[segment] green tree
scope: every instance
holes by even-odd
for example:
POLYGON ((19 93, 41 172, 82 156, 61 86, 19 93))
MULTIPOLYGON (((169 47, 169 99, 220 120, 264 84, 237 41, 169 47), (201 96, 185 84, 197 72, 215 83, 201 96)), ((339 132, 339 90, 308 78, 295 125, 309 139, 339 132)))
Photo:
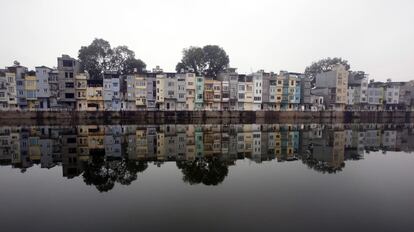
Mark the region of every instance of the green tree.
POLYGON ((224 49, 220 48, 219 46, 213 45, 208 45, 203 47, 205 66, 206 66, 205 70, 204 75, 211 77, 216 77, 219 73, 227 68, 229 64, 229 58, 224 49))
POLYGON ((178 63, 176 67, 176 71, 178 72, 185 71, 189 71, 194 72, 198 75, 202 75, 203 72, 205 68, 204 56, 203 49, 199 47, 190 47, 188 48, 183 50, 183 56, 181 62, 178 63))
POLYGON ((143 61, 135 58, 135 53, 126 46, 119 46, 115 48, 114 48, 111 56, 110 67, 111 70, 116 70, 120 72, 122 74, 129 74, 135 72, 133 71, 141 72, 145 69, 146 65, 143 61))
POLYGON ((79 52, 78 57, 81 64, 82 69, 88 72, 91 78, 99 78, 104 70, 109 70, 112 54, 112 50, 110 45, 108 41, 101 39, 96 38, 90 45, 86 46, 82 46, 79 52))
POLYGON ((179 72, 186 71, 190 71, 194 72, 198 75, 203 75, 211 77, 217 77, 218 73, 222 71, 229 66, 229 58, 227 54, 224 49, 216 45, 207 45, 202 48, 198 47, 190 47, 183 50, 183 55, 182 59, 176 66, 176 71, 179 72))
POLYGON ((341 58, 331 58, 327 57, 329 58, 322 59, 316 62, 313 62, 310 66, 306 67, 305 71, 305 75, 315 82, 315 78, 318 73, 324 72, 332 70, 335 65, 340 64, 344 65, 347 71, 348 70, 350 69, 350 64, 349 66, 348 61, 341 58))
POLYGON ((134 70, 141 72, 145 69, 146 65, 142 60, 135 58, 135 53, 126 46, 119 46, 112 49, 109 42, 105 40, 95 38, 90 45, 86 46, 82 46, 79 52, 78 57, 80 61, 82 69, 85 71, 87 71, 92 79, 97 79, 101 78, 101 74, 107 70, 116 71, 122 74, 128 74, 134 72, 134 70))

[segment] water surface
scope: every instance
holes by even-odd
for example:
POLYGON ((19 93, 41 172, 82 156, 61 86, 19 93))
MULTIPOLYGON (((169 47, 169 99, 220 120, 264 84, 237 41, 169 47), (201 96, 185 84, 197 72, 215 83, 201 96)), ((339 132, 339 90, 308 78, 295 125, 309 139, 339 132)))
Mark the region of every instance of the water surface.
POLYGON ((4 126, 0 128, 0 216, 2 220, 2 231, 132 231, 222 231, 227 230, 250 231, 254 230, 317 231, 413 231, 414 223, 411 218, 414 213, 414 155, 410 152, 414 149, 413 124, 394 125, 384 124, 338 124, 330 125, 308 124, 258 124, 241 125, 87 125, 69 126, 4 126))

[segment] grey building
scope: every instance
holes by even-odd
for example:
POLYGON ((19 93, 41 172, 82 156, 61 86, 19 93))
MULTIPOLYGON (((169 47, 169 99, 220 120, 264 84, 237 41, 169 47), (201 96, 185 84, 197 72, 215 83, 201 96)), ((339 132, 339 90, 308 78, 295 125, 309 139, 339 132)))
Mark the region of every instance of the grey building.
POLYGON ((57 62, 58 60, 58 69, 59 75, 58 73, 59 89, 59 103, 67 109, 74 109, 76 101, 75 94, 75 89, 74 85, 75 81, 75 75, 79 73, 79 67, 80 69, 79 63, 76 59, 71 57, 67 55, 62 55, 62 57, 58 57, 57 62))
POLYGON ((302 104, 302 109, 306 110, 310 110, 311 108, 312 103, 311 96, 311 88, 312 90, 311 82, 310 78, 306 77, 306 76, 302 74, 300 75, 299 76, 301 81, 300 82, 301 93, 300 102, 301 106, 302 104))
POLYGON ((17 104, 20 109, 26 109, 27 107, 27 103, 25 85, 25 75, 28 71, 27 67, 22 66, 17 62, 16 61, 14 66, 7 67, 7 71, 15 74, 17 98, 17 104))
POLYGON ((49 77, 49 73, 53 71, 52 69, 45 66, 35 67, 36 72, 37 82, 37 97, 39 104, 39 109, 41 110, 45 110, 50 109, 50 93, 49 77))
MULTIPOLYGON (((237 68, 228 68, 223 72, 219 73, 218 77, 217 77, 220 81, 229 83, 228 93, 229 95, 229 101, 228 105, 229 105, 228 109, 231 110, 237 110, 238 94, 238 73, 236 72, 237 68)), ((227 95, 227 91, 224 91, 224 88, 222 94, 224 97, 226 93, 227 95)))
POLYGON ((61 108, 58 101, 59 97, 59 73, 57 70, 53 70, 49 72, 49 74, 48 78, 49 78, 48 82, 49 86, 49 90, 50 94, 49 95, 49 99, 50 109, 56 109, 61 108))
POLYGON ((147 91, 147 95, 146 100, 147 102, 146 107, 147 105, 147 110, 155 110, 156 106, 156 74, 154 73, 149 73, 151 72, 147 73, 146 74, 146 79, 147 83, 146 87, 147 91))
POLYGON ((186 83, 185 76, 179 75, 177 75, 176 78, 177 82, 176 80, 176 110, 180 110, 181 111, 186 110, 186 83))

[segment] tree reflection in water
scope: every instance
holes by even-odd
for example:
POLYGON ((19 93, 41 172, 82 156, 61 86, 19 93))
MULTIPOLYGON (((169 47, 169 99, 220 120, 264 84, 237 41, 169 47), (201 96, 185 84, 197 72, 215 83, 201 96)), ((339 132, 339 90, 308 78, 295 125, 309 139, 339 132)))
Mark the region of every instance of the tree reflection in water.
POLYGON ((137 179, 137 173, 145 171, 149 165, 145 162, 123 159, 105 160, 104 156, 94 155, 90 161, 86 162, 84 167, 83 178, 84 182, 88 185, 93 185, 101 192, 106 192, 112 189, 116 183, 123 185, 129 185, 137 179))
POLYGON ((399 125, 389 124, 331 124, 299 125, 265 124, 223 125, 217 124, 191 125, 135 125, 88 125, 66 126, 0 126, 0 166, 10 166, 24 171, 39 164, 41 168, 50 168, 61 166, 65 178, 81 177, 86 184, 95 186, 98 191, 107 192, 117 185, 129 185, 138 179, 138 173, 143 172, 152 164, 160 167, 163 162, 174 162, 182 173, 184 182, 193 185, 201 184, 211 186, 220 185, 229 173, 228 165, 235 165, 237 161, 248 159, 258 163, 276 160, 280 162, 301 162, 311 169, 323 173, 333 174, 344 170, 346 160, 362 160, 365 154, 371 151, 401 151, 410 152, 414 150, 414 125, 410 124, 399 125))
POLYGON ((182 170, 183 176, 183 181, 192 185, 199 184, 201 183, 205 185, 217 185, 223 182, 225 178, 228 174, 228 167, 226 163, 221 161, 216 157, 208 157, 204 158, 200 158, 193 161, 177 161, 177 167, 182 170))

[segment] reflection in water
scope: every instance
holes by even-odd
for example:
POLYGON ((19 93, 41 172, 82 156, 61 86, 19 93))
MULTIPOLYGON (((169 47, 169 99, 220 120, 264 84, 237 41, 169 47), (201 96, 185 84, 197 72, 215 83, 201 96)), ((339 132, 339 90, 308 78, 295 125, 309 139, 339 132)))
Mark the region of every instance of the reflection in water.
POLYGON ((249 124, 247 125, 116 125, 82 125, 70 127, 52 126, 42 126, 0 127, 0 164, 19 168, 23 172, 34 165, 39 165, 43 168, 51 168, 61 164, 64 177, 70 178, 81 176, 87 185, 93 185, 101 192, 109 191, 118 183, 122 185, 129 185, 138 178, 138 174, 144 172, 151 163, 161 167, 164 162, 175 162, 183 175, 183 181, 190 184, 219 185, 229 173, 228 167, 235 164, 236 160, 246 158, 258 163, 271 160, 301 162, 313 170, 324 173, 337 173, 345 168, 345 160, 361 160, 366 152, 375 151, 402 151, 409 152, 414 149, 413 138, 413 124, 397 125, 371 124, 344 124, 322 125, 315 124, 295 125, 267 124, 263 125, 249 124))

